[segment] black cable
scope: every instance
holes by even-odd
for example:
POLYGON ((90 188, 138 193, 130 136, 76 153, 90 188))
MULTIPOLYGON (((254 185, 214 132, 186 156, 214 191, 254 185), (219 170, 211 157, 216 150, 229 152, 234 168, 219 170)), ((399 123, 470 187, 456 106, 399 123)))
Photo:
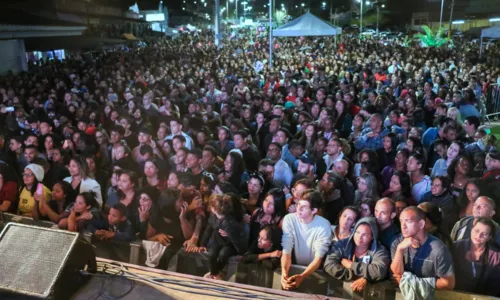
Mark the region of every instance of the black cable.
POLYGON ((113 300, 117 300, 122 298, 129 294, 133 290, 135 286, 135 281, 130 279, 126 276, 119 274, 109 274, 105 273, 101 274, 97 273, 90 273, 83 271, 80 272, 84 275, 88 275, 97 277, 101 278, 101 286, 96 296, 91 299, 95 300, 103 296, 107 299, 113 300), (105 288, 110 285, 115 278, 124 279, 130 283, 128 290, 127 290, 121 294, 117 295, 111 295, 105 288))

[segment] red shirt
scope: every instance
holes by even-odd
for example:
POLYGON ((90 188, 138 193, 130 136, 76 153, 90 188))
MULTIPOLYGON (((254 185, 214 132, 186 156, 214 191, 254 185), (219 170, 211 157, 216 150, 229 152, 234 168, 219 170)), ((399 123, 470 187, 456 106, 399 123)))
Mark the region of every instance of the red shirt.
POLYGON ((18 199, 18 187, 16 183, 12 181, 11 181, 4 183, 4 184, 0 190, 0 205, 2 205, 4 201, 8 201, 12 203, 8 211, 9 212, 15 212, 16 210, 18 199))

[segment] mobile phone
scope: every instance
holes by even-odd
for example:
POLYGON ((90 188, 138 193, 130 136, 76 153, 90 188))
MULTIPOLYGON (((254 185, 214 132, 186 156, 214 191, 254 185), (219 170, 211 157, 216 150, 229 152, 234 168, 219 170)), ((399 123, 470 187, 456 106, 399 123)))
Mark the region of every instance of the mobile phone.
POLYGON ((38 183, 36 191, 37 194, 42 195, 43 193, 43 185, 40 183, 38 183))
POLYGON ((14 112, 15 110, 15 108, 11 106, 12 107, 6 107, 5 112, 14 112))

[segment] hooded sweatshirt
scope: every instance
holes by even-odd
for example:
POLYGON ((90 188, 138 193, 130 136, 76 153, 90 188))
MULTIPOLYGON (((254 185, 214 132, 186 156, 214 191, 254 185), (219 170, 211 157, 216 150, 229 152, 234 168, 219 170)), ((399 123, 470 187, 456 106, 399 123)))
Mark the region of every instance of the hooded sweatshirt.
POLYGON ((338 241, 327 256, 324 265, 324 270, 329 274, 337 279, 347 281, 354 280, 362 277, 371 282, 385 280, 390 264, 390 256, 388 250, 378 242, 378 229, 376 219, 371 217, 366 217, 359 220, 356 224, 352 233, 349 238, 338 241), (346 269, 341 263, 342 259, 347 259, 352 260, 355 248, 354 235, 360 224, 366 224, 370 226, 373 238, 371 245, 366 255, 361 258, 355 258, 350 269, 346 269))

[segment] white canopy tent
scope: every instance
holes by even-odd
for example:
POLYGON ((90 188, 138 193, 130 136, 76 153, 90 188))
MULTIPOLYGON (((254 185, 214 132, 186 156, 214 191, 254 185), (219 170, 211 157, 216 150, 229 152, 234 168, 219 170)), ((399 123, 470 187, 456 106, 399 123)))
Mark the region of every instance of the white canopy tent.
POLYGON ((486 38, 500 38, 500 26, 494 26, 492 27, 483 29, 481 33, 480 52, 480 58, 482 55, 483 43, 483 39, 486 38))
POLYGON ((270 37, 270 58, 269 62, 272 67, 272 36, 283 37, 313 36, 334 36, 338 35, 342 33, 342 29, 339 27, 333 26, 317 17, 309 12, 287 23, 272 31, 272 35, 270 37))
POLYGON ((307 13, 272 31, 274 36, 332 36, 337 35, 342 33, 342 29, 339 27, 333 26, 324 21, 319 18, 308 12, 307 13))

